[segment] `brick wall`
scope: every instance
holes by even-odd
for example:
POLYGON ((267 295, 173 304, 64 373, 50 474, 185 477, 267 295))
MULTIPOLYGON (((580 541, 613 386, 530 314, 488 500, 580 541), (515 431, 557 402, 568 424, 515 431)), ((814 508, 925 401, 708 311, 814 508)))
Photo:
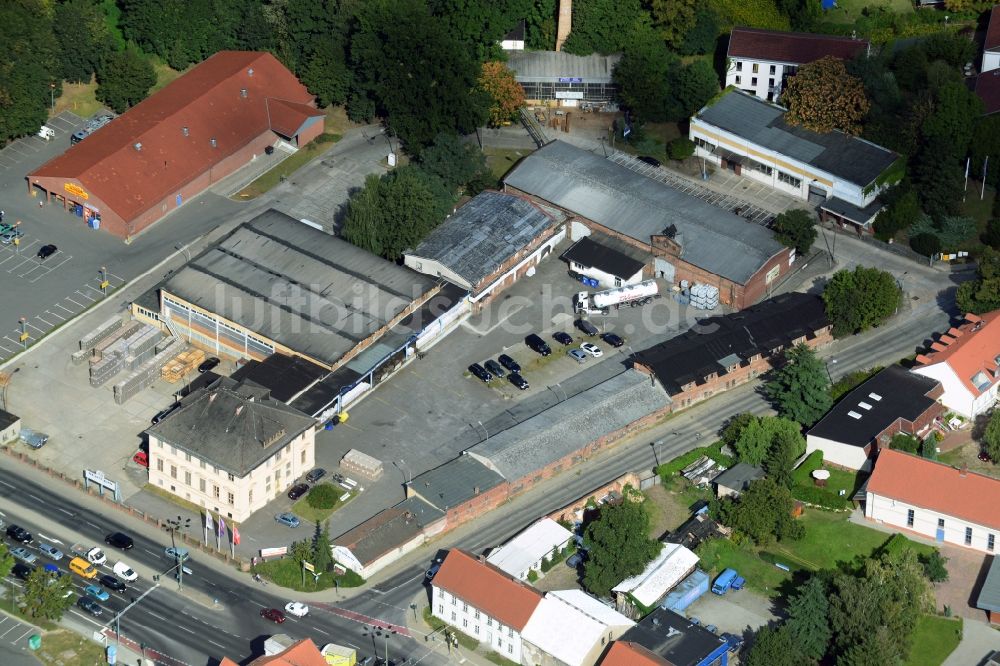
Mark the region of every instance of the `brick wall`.
MULTIPOLYGON (((510 486, 507 482, 503 482, 498 485, 467 500, 461 504, 448 509, 445 517, 446 525, 442 532, 450 530, 470 520, 481 517, 485 513, 495 508, 507 500, 510 495, 510 486)), ((430 503, 437 505, 426 498, 430 503)))
POLYGON ((876 436, 874 440, 880 450, 888 446, 893 436, 900 433, 916 435, 931 425, 935 418, 944 414, 946 408, 941 404, 935 402, 916 419, 912 422, 902 418, 898 418, 888 427, 876 436))
POLYGON ((630 472, 609 483, 594 490, 569 505, 546 516, 552 520, 572 523, 577 520, 576 512, 583 510, 591 498, 598 499, 612 492, 622 493, 626 485, 639 489, 640 481, 638 474, 630 472))

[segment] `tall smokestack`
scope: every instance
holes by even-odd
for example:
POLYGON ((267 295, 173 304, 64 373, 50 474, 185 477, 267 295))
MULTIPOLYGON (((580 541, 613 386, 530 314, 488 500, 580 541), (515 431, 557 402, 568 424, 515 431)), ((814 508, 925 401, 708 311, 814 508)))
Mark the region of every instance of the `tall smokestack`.
POLYGON ((570 33, 572 28, 572 0, 559 0, 559 10, 555 50, 560 52, 563 45, 570 33))

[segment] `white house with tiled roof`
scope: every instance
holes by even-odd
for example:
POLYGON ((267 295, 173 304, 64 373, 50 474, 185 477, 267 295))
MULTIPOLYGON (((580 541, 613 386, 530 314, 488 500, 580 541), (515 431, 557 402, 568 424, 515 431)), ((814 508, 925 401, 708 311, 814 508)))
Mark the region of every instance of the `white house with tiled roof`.
POLYGON ((996 69, 1000 69, 1000 5, 995 5, 991 12, 984 44, 984 50, 982 60, 981 72, 985 73, 996 69))
POLYGON ((946 407, 967 418, 971 419, 987 412, 996 404, 1000 385, 1000 309, 983 315, 967 314, 964 323, 940 335, 927 352, 916 357, 916 367, 911 371, 938 380, 945 388, 940 400, 946 407))

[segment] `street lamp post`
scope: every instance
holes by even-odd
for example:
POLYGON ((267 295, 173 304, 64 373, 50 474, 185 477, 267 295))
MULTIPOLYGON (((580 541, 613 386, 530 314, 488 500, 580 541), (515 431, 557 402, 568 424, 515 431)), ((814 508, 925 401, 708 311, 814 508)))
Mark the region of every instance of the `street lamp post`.
POLYGON ((175 535, 178 530, 189 528, 191 522, 190 518, 184 519, 179 514, 176 519, 166 519, 164 528, 169 531, 171 536, 171 542, 176 564, 177 571, 178 589, 183 589, 183 575, 184 571, 183 560, 180 553, 176 548, 175 535))
POLYGON ((54 111, 54 95, 55 83, 50 83, 50 90, 51 106, 51 110, 54 111))

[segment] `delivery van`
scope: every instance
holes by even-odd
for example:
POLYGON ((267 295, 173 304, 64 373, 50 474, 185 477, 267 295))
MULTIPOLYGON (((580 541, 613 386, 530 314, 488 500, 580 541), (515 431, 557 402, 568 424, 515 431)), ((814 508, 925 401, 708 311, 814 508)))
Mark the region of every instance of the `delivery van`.
POLYGON ((70 561, 69 566, 70 570, 80 576, 88 579, 92 579, 96 577, 98 572, 95 566, 83 558, 75 557, 70 561))
POLYGON ((43 125, 37 133, 37 136, 47 141, 51 140, 55 138, 55 132, 53 128, 43 125))

